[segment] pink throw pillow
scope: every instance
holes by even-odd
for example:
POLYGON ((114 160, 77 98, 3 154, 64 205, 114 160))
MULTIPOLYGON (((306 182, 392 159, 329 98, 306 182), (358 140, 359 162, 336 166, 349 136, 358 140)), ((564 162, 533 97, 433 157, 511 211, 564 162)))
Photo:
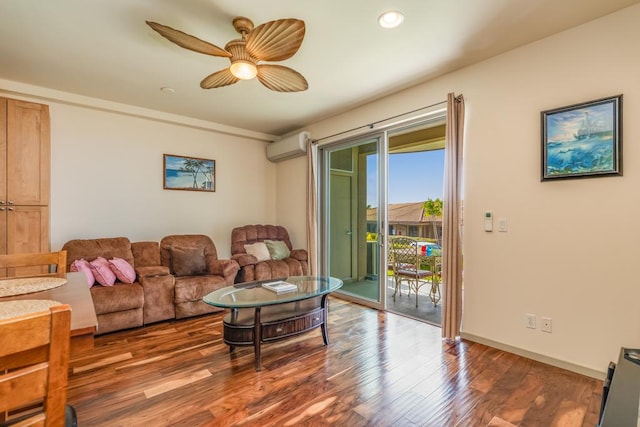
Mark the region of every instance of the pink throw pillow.
POLYGON ((104 286, 113 286, 116 280, 116 277, 112 270, 110 269, 108 261, 103 257, 99 257, 89 263, 92 272, 95 278, 98 283, 104 286))
POLYGON ((134 268, 124 259, 115 257, 108 261, 110 268, 120 282, 127 283, 129 284, 134 282, 136 278, 136 274, 134 268))
POLYGON ((73 262, 70 267, 70 272, 81 272, 85 275, 89 289, 93 286, 95 282, 94 276, 91 270, 89 262, 82 258, 74 261, 73 262))

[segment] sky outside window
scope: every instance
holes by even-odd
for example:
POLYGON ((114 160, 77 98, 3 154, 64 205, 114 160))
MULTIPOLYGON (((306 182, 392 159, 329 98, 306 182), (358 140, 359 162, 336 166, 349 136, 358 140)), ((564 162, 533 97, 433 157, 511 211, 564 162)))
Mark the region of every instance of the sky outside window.
MULTIPOLYGON (((430 199, 443 198, 444 158, 444 149, 420 152, 389 154, 388 193, 388 204, 415 202, 422 202, 430 199)), ((367 175, 368 183, 367 204, 372 207, 378 207, 377 188, 377 171, 376 167, 377 155, 367 156, 367 175)))

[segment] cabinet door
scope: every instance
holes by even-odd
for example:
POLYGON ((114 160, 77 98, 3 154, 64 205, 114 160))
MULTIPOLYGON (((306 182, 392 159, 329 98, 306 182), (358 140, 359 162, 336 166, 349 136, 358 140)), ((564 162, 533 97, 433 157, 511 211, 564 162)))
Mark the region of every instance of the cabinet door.
POLYGON ((6 209, 6 226, 7 234, 6 253, 12 254, 19 253, 27 253, 48 252, 49 230, 48 222, 49 216, 49 209, 45 206, 13 206, 6 209))
POLYGON ((48 106, 44 105, 11 99, 7 99, 6 163, 7 167, 6 179, 7 205, 49 205, 50 136, 48 106))
MULTIPOLYGON (((21 253, 28 253, 49 252, 49 208, 37 206, 8 206, 5 211, 0 212, 0 227, 2 224, 2 214, 4 214, 6 230, 6 237, 5 251, 0 253, 6 253, 10 254, 21 253)), ((26 267, 24 268, 9 269, 10 271, 0 269, 0 277, 13 276, 17 275, 22 276, 37 275, 47 273, 46 267, 26 267)), ((0 247, 4 244, 0 242, 0 247)))
MULTIPOLYGON (((5 206, 0 206, 0 255, 7 253, 6 240, 5 235, 6 237, 7 214, 5 206)), ((8 276, 6 269, 0 268, 0 278, 8 276)))
MULTIPOLYGON (((0 207, 6 206, 7 195, 6 190, 7 180, 7 173, 6 164, 7 160, 6 156, 7 142, 7 99, 3 98, 0 98, 0 207)), ((5 230, 2 227, 0 230, 5 230)), ((0 240, 3 240, 1 236, 0 240)), ((4 253, 1 250, 0 253, 4 253)))
POLYGON ((0 206, 0 255, 7 253, 7 241, 6 237, 7 223, 7 214, 6 207, 0 206))

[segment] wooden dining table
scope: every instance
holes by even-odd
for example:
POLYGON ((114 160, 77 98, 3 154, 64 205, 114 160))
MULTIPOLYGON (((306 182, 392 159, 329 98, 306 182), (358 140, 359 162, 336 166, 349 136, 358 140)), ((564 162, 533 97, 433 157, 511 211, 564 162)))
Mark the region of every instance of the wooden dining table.
POLYGON ((71 354, 77 354, 93 348, 94 344, 94 335, 97 329, 98 322, 90 291, 83 273, 77 272, 71 272, 66 275, 67 281, 65 284, 48 290, 12 296, 1 297, 0 302, 20 300, 53 300, 64 304, 68 304, 71 308, 71 354))

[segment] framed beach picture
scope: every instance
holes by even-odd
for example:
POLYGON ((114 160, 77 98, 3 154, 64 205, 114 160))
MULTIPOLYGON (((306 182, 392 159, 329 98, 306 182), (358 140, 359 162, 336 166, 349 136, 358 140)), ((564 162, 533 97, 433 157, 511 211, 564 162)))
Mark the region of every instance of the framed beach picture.
POLYGON ((542 128, 542 181, 567 178, 579 178, 618 175, 622 175, 622 135, 621 131, 622 95, 611 97, 541 112, 542 128))
POLYGON ((177 190, 183 190, 213 192, 215 191, 215 160, 173 155, 171 154, 164 154, 163 166, 164 176, 164 189, 177 190))

